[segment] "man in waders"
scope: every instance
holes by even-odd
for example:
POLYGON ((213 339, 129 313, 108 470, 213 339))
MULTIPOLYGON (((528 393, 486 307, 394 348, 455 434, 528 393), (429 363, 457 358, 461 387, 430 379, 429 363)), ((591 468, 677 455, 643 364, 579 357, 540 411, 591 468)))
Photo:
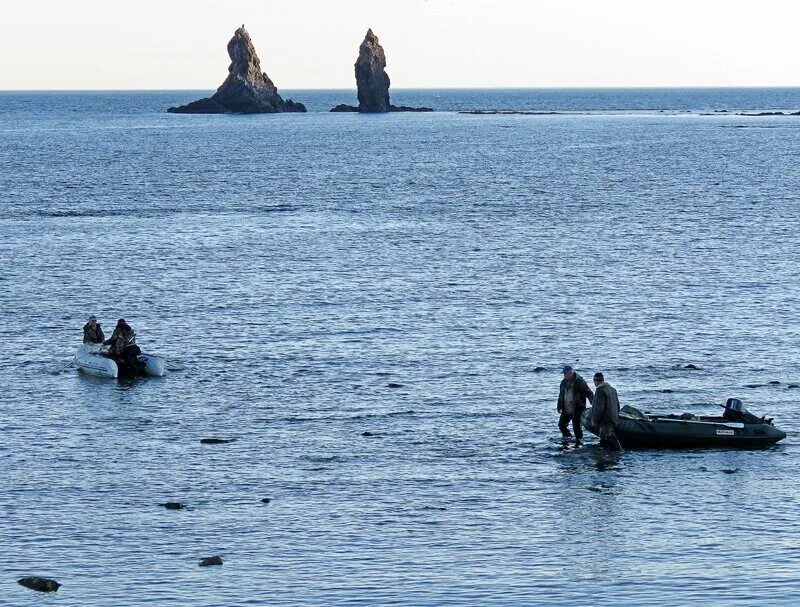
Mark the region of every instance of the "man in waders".
POLYGON ((619 402, 616 389, 605 381, 603 373, 597 372, 593 378, 595 389, 590 425, 594 429, 599 429, 598 433, 600 437, 600 446, 610 450, 619 451, 623 449, 615 433, 615 429, 619 422, 619 402))
POLYGON ((581 414, 585 410, 587 398, 591 403, 593 399, 593 393, 583 378, 575 372, 572 366, 566 365, 561 369, 564 377, 560 385, 557 410, 560 414, 558 425, 564 441, 571 437, 568 426, 571 420, 576 440, 576 444, 580 444, 583 434, 581 424, 581 414))

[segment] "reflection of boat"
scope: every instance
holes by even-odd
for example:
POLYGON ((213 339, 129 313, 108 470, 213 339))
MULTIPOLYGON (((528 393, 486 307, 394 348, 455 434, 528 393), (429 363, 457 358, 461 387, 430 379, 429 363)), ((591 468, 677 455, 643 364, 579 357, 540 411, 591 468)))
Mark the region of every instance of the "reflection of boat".
MULTIPOLYGON (((723 416, 698 416, 688 413, 677 415, 661 415, 645 414, 630 406, 621 407, 616 434, 624 447, 664 447, 668 448, 693 447, 755 447, 772 445, 786 437, 786 433, 772 425, 772 419, 760 418, 748 412, 739 399, 730 398, 724 406, 723 416)), ((583 412, 582 418, 583 426, 596 435, 596 430, 587 426, 591 415, 591 408, 583 412)))
POLYGON ((127 364, 120 359, 115 359, 108 356, 106 348, 99 345, 83 344, 78 349, 75 359, 77 366, 85 373, 99 377, 111 378, 137 376, 155 376, 160 377, 166 374, 166 362, 163 358, 143 353, 137 355, 133 364, 127 364))

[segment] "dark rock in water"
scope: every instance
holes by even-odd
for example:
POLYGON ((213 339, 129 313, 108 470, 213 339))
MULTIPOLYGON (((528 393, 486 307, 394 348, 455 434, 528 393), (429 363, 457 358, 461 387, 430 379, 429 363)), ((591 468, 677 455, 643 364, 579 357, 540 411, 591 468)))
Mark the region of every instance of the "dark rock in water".
POLYGON ((306 112, 304 104, 284 99, 279 95, 276 87, 266 73, 261 71, 260 62, 248 32, 242 27, 236 30, 227 47, 231 62, 228 76, 212 97, 201 99, 183 106, 168 108, 169 113, 241 113, 246 114, 257 113, 306 112))
POLYGON ((700 367, 690 363, 690 364, 685 365, 683 368, 687 370, 701 370, 700 367))
POLYGON ((661 392, 664 393, 671 393, 674 391, 671 389, 662 389, 661 392))
POLYGON ((18 584, 30 589, 41 592, 56 592, 61 585, 61 584, 54 580, 50 579, 33 576, 28 576, 18 580, 18 584))
POLYGON ((380 44, 376 35, 369 29, 359 49, 359 55, 355 64, 355 75, 357 87, 357 96, 359 103, 358 107, 340 103, 329 111, 334 112, 351 112, 374 113, 401 112, 428 112, 434 109, 425 107, 395 106, 391 104, 389 95, 390 79, 385 70, 386 62, 384 50, 380 44))
POLYGON ((738 472, 738 469, 723 469, 720 471, 726 474, 734 474, 738 472))
POLYGON ((391 112, 433 112, 434 110, 428 107, 415 107, 402 105, 400 106, 390 105, 389 110, 391 112))
POLYGON ((773 380, 767 383, 770 385, 780 385, 781 382, 776 380, 773 380))
POLYGON ((390 388, 400 388, 404 387, 404 385, 399 383, 392 382, 386 385, 390 388))
POLYGON ((425 506, 421 509, 427 511, 446 511, 447 509, 446 507, 430 506, 425 506))
POLYGON ((789 384, 787 387, 787 389, 796 389, 800 388, 800 385, 796 384, 789 384))
POLYGON ((762 386, 761 384, 746 384, 745 387, 748 388, 758 388, 762 386))
POLYGON ((227 439, 209 438, 205 438, 200 440, 200 444, 210 444, 208 445, 222 444, 234 442, 237 439, 227 439))
POLYGON ((187 506, 179 502, 167 502, 165 503, 161 503, 157 505, 164 507, 169 510, 178 510, 183 509, 187 506))
MULTIPOLYGON (((391 105, 390 104, 388 112, 433 112, 433 108, 423 107, 399 106, 391 105)), ((346 104, 340 104, 328 111, 332 112, 360 112, 359 107, 346 104)))
POLYGON ((271 502, 271 498, 266 497, 264 498, 260 499, 261 503, 268 504, 271 502))
POLYGON ((533 372, 537 373, 541 372, 546 371, 546 368, 541 366, 538 366, 533 369, 533 372))
POLYGON ((211 557, 207 557, 200 560, 199 566, 218 566, 223 564, 222 558, 220 556, 216 555, 211 557))
POLYGON ((736 115, 743 116, 748 116, 752 117, 763 116, 777 116, 792 115, 790 114, 786 114, 780 111, 764 111, 766 112, 748 113, 739 113, 736 115))
POLYGON ((182 106, 169 108, 167 111, 171 113, 202 114, 217 114, 226 113, 226 108, 212 99, 210 98, 204 98, 182 106))
POLYGON ((362 438, 363 437, 372 437, 376 435, 372 432, 368 431, 365 431, 361 433, 362 438))
POLYGON ((568 113, 571 114, 582 114, 582 112, 569 112, 547 111, 508 110, 478 110, 463 110, 458 112, 459 114, 478 115, 482 116, 485 115, 527 115, 531 116, 552 115, 560 115, 568 113))
POLYGON ((346 104, 340 104, 328 111, 332 112, 359 112, 359 107, 346 104))

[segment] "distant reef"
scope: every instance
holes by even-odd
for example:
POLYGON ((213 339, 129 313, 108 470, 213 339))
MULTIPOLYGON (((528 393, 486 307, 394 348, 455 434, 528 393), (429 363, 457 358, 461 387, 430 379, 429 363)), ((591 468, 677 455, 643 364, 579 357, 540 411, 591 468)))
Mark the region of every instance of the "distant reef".
POLYGON ((173 113, 205 114, 238 113, 244 114, 290 112, 306 112, 305 106, 301 103, 283 99, 278 93, 277 88, 265 72, 262 72, 260 62, 249 34, 242 24, 235 32, 227 47, 231 62, 228 76, 212 97, 201 99, 182 106, 171 107, 166 111, 173 113))
POLYGON ((355 64, 355 75, 357 87, 358 106, 339 104, 329 111, 334 112, 350 112, 373 113, 400 112, 431 112, 432 108, 422 107, 396 106, 391 104, 389 95, 390 79, 385 70, 386 62, 384 50, 377 37, 370 28, 359 48, 359 54, 355 64))

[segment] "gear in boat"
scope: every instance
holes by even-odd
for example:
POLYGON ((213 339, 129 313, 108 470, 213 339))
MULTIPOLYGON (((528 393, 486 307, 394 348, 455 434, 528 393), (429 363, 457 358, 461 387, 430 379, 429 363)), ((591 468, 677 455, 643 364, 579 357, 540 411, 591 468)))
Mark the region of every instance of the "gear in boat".
MULTIPOLYGON (((747 411, 740 399, 730 398, 723 407, 724 411, 722 416, 699 416, 689 413, 678 415, 657 415, 643 413, 633 407, 625 406, 620 409, 619 424, 614 430, 623 447, 664 447, 668 448, 695 447, 739 447, 748 448, 772 445, 786 437, 786 433, 775 427, 772 419, 757 416, 747 411)), ((591 416, 591 408, 583 413, 583 423, 587 430, 592 431, 587 423, 591 416)))

